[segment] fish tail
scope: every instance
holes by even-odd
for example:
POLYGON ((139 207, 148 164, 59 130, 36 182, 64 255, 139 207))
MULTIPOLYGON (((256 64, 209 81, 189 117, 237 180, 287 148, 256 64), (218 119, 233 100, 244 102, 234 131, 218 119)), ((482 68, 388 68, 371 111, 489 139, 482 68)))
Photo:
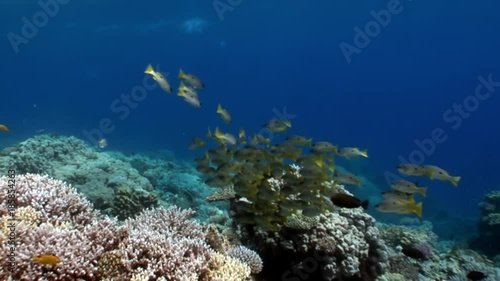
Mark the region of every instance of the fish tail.
POLYGON ((179 71, 179 73, 178 78, 181 79, 185 76, 185 74, 181 68, 179 71))
POLYGON ((451 177, 450 182, 456 187, 458 186, 458 182, 459 182, 461 178, 460 176, 455 176, 457 177, 451 177))
POLYGON ((218 127, 216 127, 214 134, 216 138, 220 138, 222 134, 218 127))
POLYGON ((307 140, 308 146, 309 147, 313 146, 312 145, 312 140, 314 139, 310 138, 307 140))
POLYGON ((425 172, 425 176, 429 177, 431 180, 435 178, 434 177, 432 171, 429 170, 425 172))
POLYGON ((425 187, 421 187, 423 188, 418 188, 418 194, 419 192, 422 196, 426 197, 427 188, 425 187))
POLYGON ((368 154, 367 149, 363 151, 361 151, 361 156, 366 157, 364 158, 368 158, 368 154))
POLYGON ((422 216, 422 202, 421 202, 417 204, 415 208, 414 212, 417 216, 421 218, 422 216))
POLYGON ((217 110, 216 113, 220 113, 218 114, 222 113, 223 109, 222 110, 221 104, 218 104, 217 110))
POLYGON ((144 73, 152 75, 154 75, 155 72, 152 65, 150 64, 149 64, 144 72, 144 73))
POLYGON ((366 200, 361 203, 361 207, 365 210, 368 208, 369 204, 369 200, 366 200))

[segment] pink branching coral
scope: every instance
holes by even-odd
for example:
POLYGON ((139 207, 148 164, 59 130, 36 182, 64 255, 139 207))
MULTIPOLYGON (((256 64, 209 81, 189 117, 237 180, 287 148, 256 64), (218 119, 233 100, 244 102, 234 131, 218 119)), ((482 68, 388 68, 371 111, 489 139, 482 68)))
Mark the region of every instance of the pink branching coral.
POLYGON ((45 176, 28 174, 15 176, 15 186, 17 203, 14 209, 16 221, 12 225, 7 212, 7 191, 9 187, 8 178, 0 178, 0 188, 3 192, 0 195, 0 252, 5 253, 0 258, 0 267, 13 271, 0 271, 0 280, 6 280, 11 273, 14 280, 41 280, 45 278, 49 280, 74 280, 81 278, 88 280, 97 280, 97 260, 104 252, 118 247, 120 240, 126 236, 126 228, 116 226, 116 221, 106 218, 98 219, 90 203, 73 189, 62 182, 45 176), (33 262, 33 255, 54 255, 60 258, 61 262, 52 267, 33 262), (7 230, 6 225, 14 229, 15 248, 11 249, 7 236, 11 229, 7 230), (15 265, 8 262, 6 253, 12 253, 15 259, 15 265))
POLYGON ((14 280, 124 280, 171 280, 176 281, 205 280, 245 280, 251 272, 246 265, 230 266, 224 263, 214 263, 214 255, 230 258, 214 251, 206 244, 207 236, 203 226, 190 219, 194 211, 175 208, 147 210, 120 226, 115 219, 100 216, 86 199, 65 183, 39 174, 16 175, 15 187, 17 203, 14 209, 7 205, 9 185, 9 178, 0 176, 0 254, 0 280, 8 280, 9 276, 14 280), (45 265, 32 260, 35 255, 53 255, 61 260, 55 264, 45 265), (239 275, 232 275, 235 268, 239 268, 239 275), (13 225, 10 219, 12 214, 16 220, 13 225), (227 276, 214 279, 209 276, 227 276), (15 241, 15 248, 8 244, 15 241))
POLYGON ((227 253, 229 257, 235 258, 246 264, 250 267, 252 273, 256 274, 261 272, 263 268, 263 262, 259 255, 254 251, 244 246, 236 246, 238 247, 231 248, 227 253))
POLYGON ((125 254, 123 261, 126 267, 134 271, 140 268, 149 276, 162 276, 167 278, 167 280, 198 280, 194 278, 208 272, 208 262, 210 258, 209 246, 205 242, 205 235, 201 226, 190 219, 195 212, 191 210, 186 210, 182 211, 177 208, 164 209, 158 208, 159 209, 148 210, 134 218, 127 220, 126 225, 130 232, 129 240, 123 244, 123 251, 125 254))

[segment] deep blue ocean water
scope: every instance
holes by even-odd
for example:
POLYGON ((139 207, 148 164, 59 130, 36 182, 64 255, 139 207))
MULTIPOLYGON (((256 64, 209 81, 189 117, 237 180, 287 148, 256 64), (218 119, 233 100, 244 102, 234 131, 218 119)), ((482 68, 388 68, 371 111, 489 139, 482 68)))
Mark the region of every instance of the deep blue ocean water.
MULTIPOLYGON (((291 134, 299 134, 345 146, 368 148, 370 158, 338 163, 369 179, 381 190, 388 188, 384 174, 397 172, 401 157, 439 166, 462 178, 457 189, 448 183, 419 179, 419 185, 430 187, 424 202, 424 218, 440 224, 479 216, 478 204, 486 192, 500 188, 499 172, 500 144, 500 87, 482 88, 481 100, 474 96, 481 78, 500 81, 499 3, 494 1, 447 1, 438 3, 427 1, 318 1, 311 3, 300 1, 193 1, 117 1, 73 0, 56 2, 59 9, 43 23, 43 15, 38 20, 37 30, 23 34, 23 16, 31 23, 43 9, 39 1, 1 0, 0 4, 1 62, 0 91, 2 106, 0 122, 9 126, 12 132, 1 134, 1 147, 19 142, 41 131, 74 136, 91 141, 83 134, 97 128, 103 119, 111 121, 114 131, 102 135, 109 141, 108 149, 135 152, 171 149, 179 159, 192 159, 202 152, 186 149, 192 137, 204 136, 207 128, 218 126, 234 133, 241 127, 250 132, 258 132, 266 121, 285 111, 293 116, 291 134), (149 91, 136 108, 129 107, 127 116, 111 108, 113 103, 122 107, 121 94, 130 95, 133 88, 143 84, 145 66, 150 63, 160 66, 175 88, 179 83, 176 77, 180 67, 202 78, 207 87, 200 94, 203 108, 195 109, 173 94, 169 96, 159 88, 149 91), (219 102, 233 115, 233 123, 227 128, 215 111, 219 102), (374 16, 382 11, 393 10, 390 21, 373 25, 374 16), (436 129, 442 141, 431 150, 427 140, 436 129), (367 24, 372 36, 360 43, 355 27, 366 31, 367 24), (357 51, 346 57, 341 48, 347 44, 357 51), (463 115, 454 111, 454 106, 466 103, 463 115), (415 143, 428 143, 426 152, 415 143)), ((378 218, 383 214, 372 211, 378 218)), ((274 136, 278 142, 282 136, 274 136)))

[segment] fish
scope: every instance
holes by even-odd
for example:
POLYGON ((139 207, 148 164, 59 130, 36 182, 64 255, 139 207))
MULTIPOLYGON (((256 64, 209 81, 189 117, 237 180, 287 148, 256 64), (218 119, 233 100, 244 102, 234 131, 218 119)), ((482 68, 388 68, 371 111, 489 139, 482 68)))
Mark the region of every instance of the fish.
POLYGON ((108 144, 106 139, 103 138, 99 140, 98 143, 99 148, 103 149, 103 148, 107 147, 108 144))
POLYGON ((202 147, 205 145, 205 141, 201 138, 197 137, 192 139, 191 143, 188 148, 191 150, 193 150, 197 148, 202 147))
POLYGON ((196 108, 201 108, 202 105, 199 99, 192 97, 186 96, 188 97, 184 97, 184 101, 185 101, 191 105, 196 108))
POLYGON ((422 166, 414 164, 402 164, 397 167, 397 170, 402 174, 410 176, 426 176, 430 177, 431 175, 429 171, 422 166))
POLYGON ((289 120, 283 120, 275 118, 273 118, 265 124, 262 126, 264 127, 275 133, 280 133, 284 132, 289 128, 291 127, 291 121, 289 120))
POLYGON ((443 181, 448 181, 454 185, 456 187, 461 178, 460 176, 451 176, 448 172, 441 168, 433 165, 424 165, 423 168, 427 170, 430 179, 437 179, 443 181))
POLYGON ((330 152, 335 153, 337 153, 337 146, 336 146, 331 143, 325 141, 321 141, 313 144, 311 148, 311 152, 330 153, 330 152))
POLYGON ((368 153, 367 150, 360 150, 359 148, 349 147, 345 147, 338 150, 337 154, 345 158, 349 159, 355 157, 363 157, 367 158, 368 157, 368 153))
POLYGON ((221 144, 226 145, 228 144, 232 145, 236 145, 237 143, 237 141, 234 135, 227 133, 223 133, 218 129, 220 128, 216 127, 214 135, 215 135, 215 137, 221 144))
POLYGON ((285 142, 293 145, 302 146, 311 146, 312 142, 312 138, 307 139, 306 137, 300 136, 294 135, 296 136, 290 136, 285 139, 285 142))
POLYGON ((413 197, 413 193, 408 193, 402 192, 394 189, 392 190, 385 191, 381 193, 382 197, 389 200, 400 200, 405 201, 414 200, 413 197))
POLYGON ((0 124, 0 130, 5 132, 9 132, 10 130, 6 125, 0 124))
POLYGON ((363 209, 367 209, 369 202, 368 200, 362 201, 359 199, 353 196, 343 193, 338 193, 334 195, 333 195, 330 199, 333 204, 339 207, 348 208, 355 208, 362 207, 363 209))
POLYGON ((406 193, 418 193, 425 197, 426 195, 427 188, 425 187, 419 187, 414 183, 407 181, 403 180, 399 180, 391 183, 391 187, 395 189, 396 190, 406 193))
POLYGON ((199 99, 198 95, 195 90, 186 86, 181 82, 181 84, 179 87, 178 94, 176 95, 183 97, 184 101, 185 101, 194 107, 199 108, 200 108, 202 104, 201 103, 199 99))
POLYGON ((487 278, 488 276, 484 273, 479 271, 473 270, 469 272, 468 273, 466 276, 469 280, 475 281, 479 281, 487 278))
POLYGON ((405 200, 386 200, 376 205, 375 209, 381 212, 400 214, 408 214, 415 213, 418 217, 422 217, 422 202, 417 204, 413 199, 407 201, 405 200))
POLYGON ((260 134, 253 134, 251 140, 251 145, 254 146, 259 145, 257 144, 262 144, 268 147, 269 146, 271 141, 270 138, 266 138, 260 134))
POLYGON ((182 81, 181 82, 178 89, 178 94, 176 95, 183 97, 187 96, 194 97, 198 99, 199 99, 198 94, 195 89, 185 85, 182 81))
POLYGON ((238 136, 238 140, 239 144, 243 145, 246 144, 246 133, 244 129, 240 128, 238 136))
POLYGON ((144 72, 145 73, 151 75, 155 81, 159 84, 162 89, 168 93, 172 93, 172 89, 170 84, 167 79, 162 73, 158 72, 156 72, 151 64, 149 64, 144 72))
POLYGON ((184 73, 182 69, 179 70, 178 78, 183 81, 190 84, 193 88, 198 89, 202 89, 205 87, 203 82, 197 77, 191 74, 188 74, 184 73))
POLYGON ((45 254, 41 255, 33 256, 33 260, 41 264, 46 265, 55 265, 62 261, 61 260, 60 258, 54 255, 50 254, 45 254))
POLYGON ((217 111, 216 111, 221 117, 226 124, 232 123, 231 122, 231 117, 229 113, 226 109, 222 108, 221 104, 218 104, 217 111))
POLYGON ((428 258, 426 254, 421 250, 415 247, 411 247, 407 246, 402 248, 402 253, 405 255, 414 259, 419 259, 424 260, 428 258))
POLYGON ((352 185, 361 186, 362 182, 361 179, 358 178, 354 175, 350 173, 344 172, 338 171, 340 170, 335 170, 334 173, 334 179, 340 183, 343 184, 348 184, 352 185))

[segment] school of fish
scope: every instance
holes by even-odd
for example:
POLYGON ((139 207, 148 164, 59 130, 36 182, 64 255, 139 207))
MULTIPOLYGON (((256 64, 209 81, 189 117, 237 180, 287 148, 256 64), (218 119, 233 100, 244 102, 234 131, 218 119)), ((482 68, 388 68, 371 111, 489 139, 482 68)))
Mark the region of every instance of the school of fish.
MULTIPOLYGON (((240 128, 237 135, 217 127, 213 131, 208 127, 206 138, 194 137, 188 147, 192 150, 214 143, 213 147, 206 150, 204 155, 195 159, 197 170, 207 176, 205 183, 209 186, 224 189, 233 188, 236 196, 232 209, 235 215, 248 224, 257 224, 268 230, 278 230, 289 215, 298 214, 311 217, 336 207, 349 208, 368 208, 368 202, 328 187, 327 182, 345 185, 362 186, 362 180, 355 175, 344 170, 335 169, 335 157, 339 156, 348 159, 368 157, 368 151, 355 147, 339 147, 328 141, 318 141, 298 135, 287 136, 283 142, 272 144, 272 140, 260 134, 247 135, 245 129, 240 128), (272 179, 283 180, 284 185, 278 188, 270 183, 272 179), (297 172, 294 167, 301 167, 297 172)), ((391 189, 381 193, 383 201, 376 205, 375 209, 381 212, 422 216, 422 202, 415 202, 415 193, 426 197, 427 189, 407 180, 398 180, 390 183, 391 189)), ((406 176, 422 176, 449 182, 456 186, 461 178, 457 176, 452 176, 442 168, 432 165, 422 165, 404 164, 397 167, 398 172, 406 176)), ((177 78, 181 80, 177 95, 196 108, 202 107, 197 91, 206 85, 195 75, 186 73, 181 69, 177 78)), ((291 120, 273 118, 261 126, 276 134, 285 134, 292 126, 291 120)), ((164 91, 171 94, 171 87, 166 77, 148 65, 145 72, 153 77, 164 91)), ((219 103, 215 111, 227 126, 233 122, 230 112, 219 103)))

